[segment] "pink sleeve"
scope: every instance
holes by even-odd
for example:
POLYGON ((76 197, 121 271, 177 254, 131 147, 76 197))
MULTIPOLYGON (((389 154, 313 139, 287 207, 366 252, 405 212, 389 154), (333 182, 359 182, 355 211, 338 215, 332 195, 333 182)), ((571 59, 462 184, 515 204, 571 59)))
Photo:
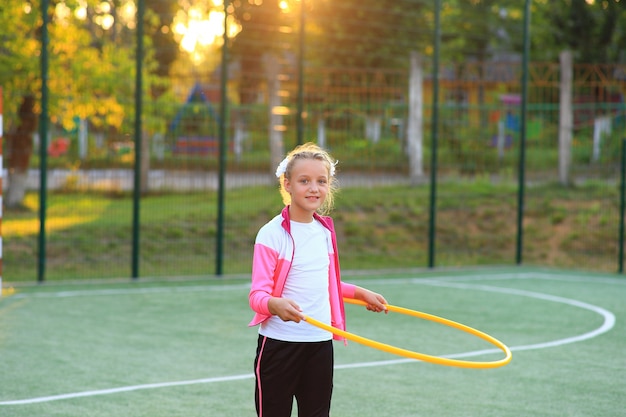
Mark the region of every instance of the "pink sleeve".
POLYGON ((355 296, 355 291, 356 287, 354 284, 344 283, 346 282, 341 282, 341 286, 343 297, 348 298, 354 298, 355 296))
POLYGON ((252 283, 249 295, 249 302, 251 309, 257 313, 264 315, 271 315, 268 308, 268 303, 272 296, 275 286, 274 275, 278 261, 278 256, 277 252, 266 246, 261 244, 255 244, 254 251, 252 269, 252 283))

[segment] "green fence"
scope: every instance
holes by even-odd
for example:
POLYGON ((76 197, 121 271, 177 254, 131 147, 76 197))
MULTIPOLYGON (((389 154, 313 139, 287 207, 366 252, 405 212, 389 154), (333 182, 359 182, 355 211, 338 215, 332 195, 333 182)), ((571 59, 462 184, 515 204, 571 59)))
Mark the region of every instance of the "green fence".
MULTIPOLYGON (((23 181, 26 192, 19 206, 5 208, 3 223, 3 277, 6 282, 92 278, 126 278, 249 274, 256 230, 282 208, 273 171, 285 152, 302 141, 315 141, 329 149, 339 161, 340 192, 335 212, 344 269, 403 268, 523 264, 620 272, 624 247, 620 199, 621 147, 626 119, 624 66, 535 61, 520 48, 476 60, 443 53, 458 47, 458 37, 440 28, 451 28, 450 13, 439 14, 442 2, 405 2, 404 8, 380 7, 370 1, 355 9, 353 2, 277 2, 277 9, 255 7, 248 2, 224 2, 226 27, 245 21, 238 34, 204 51, 203 61, 177 59, 163 76, 154 57, 178 51, 180 46, 142 37, 143 25, 125 26, 118 34, 133 48, 116 50, 110 45, 70 52, 82 66, 62 69, 63 56, 42 54, 43 104, 29 109, 42 118, 25 174, 19 177, 17 132, 21 115, 15 104, 7 122, 5 190, 23 181), (564 69, 572 71, 570 125, 563 126, 564 69), (123 59, 122 54, 136 49, 142 59, 123 59)), ((50 43, 43 48, 78 47, 61 35, 58 15, 50 24, 50 43)), ((156 16, 139 1, 137 15, 147 14, 148 29, 159 16, 174 22, 175 11, 156 16)), ((23 103, 27 89, 5 88, 5 103, 23 103)), ((524 18, 508 23, 522 34, 524 18)))

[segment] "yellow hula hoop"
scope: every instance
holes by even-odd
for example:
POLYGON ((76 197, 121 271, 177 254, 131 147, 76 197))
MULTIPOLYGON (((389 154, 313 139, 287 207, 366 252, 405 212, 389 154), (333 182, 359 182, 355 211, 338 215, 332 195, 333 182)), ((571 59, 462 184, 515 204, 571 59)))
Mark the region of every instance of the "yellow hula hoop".
MULTIPOLYGON (((376 341, 333 327, 305 315, 304 320, 310 324, 352 341, 380 350, 396 355, 440 365, 480 369, 501 367, 509 363, 512 358, 512 354, 510 350, 506 345, 495 338, 485 333, 460 323, 437 316, 421 312, 387 304, 386 308, 390 311, 424 319, 443 324, 463 331, 476 336, 496 346, 504 352, 505 358, 495 361, 485 362, 458 360, 429 355, 412 351, 376 341)), ((344 302, 351 304, 366 306, 365 302, 356 299, 344 298, 344 302)))

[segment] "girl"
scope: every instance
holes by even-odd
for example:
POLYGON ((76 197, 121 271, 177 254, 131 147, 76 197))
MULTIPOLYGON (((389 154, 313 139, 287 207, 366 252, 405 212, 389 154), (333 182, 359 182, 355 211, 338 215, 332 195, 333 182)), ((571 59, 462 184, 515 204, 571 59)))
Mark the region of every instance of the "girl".
POLYGON ((255 242, 249 303, 255 315, 249 326, 260 325, 254 369, 256 381, 255 400, 258 417, 287 417, 291 415, 294 396, 297 402, 299 417, 329 417, 332 390, 334 357, 332 339, 340 339, 332 334, 302 321, 304 312, 311 317, 345 331, 345 318, 343 297, 354 298, 364 301, 368 310, 376 312, 385 311, 386 300, 382 295, 341 281, 334 224, 330 217, 324 216, 332 207, 335 188, 335 167, 337 163, 328 153, 314 144, 308 143, 295 148, 278 166, 276 174, 280 182, 280 190, 285 206, 283 211, 260 229, 255 242))

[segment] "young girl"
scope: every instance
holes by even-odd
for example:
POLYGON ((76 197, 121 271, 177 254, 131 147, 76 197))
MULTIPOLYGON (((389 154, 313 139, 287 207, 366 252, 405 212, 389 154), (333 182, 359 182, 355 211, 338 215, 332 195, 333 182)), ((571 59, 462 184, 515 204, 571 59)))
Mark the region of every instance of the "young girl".
POLYGON ((328 153, 314 144, 308 143, 298 147, 288 154, 276 170, 285 207, 282 212, 261 228, 255 242, 249 303, 255 315, 249 326, 260 325, 254 369, 256 379, 255 400, 258 417, 287 417, 291 415, 294 396, 297 402, 298 417, 328 417, 331 403, 334 358, 332 339, 341 339, 302 320, 304 314, 345 331, 345 318, 343 297, 354 298, 364 301, 369 311, 384 312, 386 301, 382 295, 341 281, 334 224, 331 218, 324 216, 332 207, 335 188, 335 167, 337 163, 328 153))

